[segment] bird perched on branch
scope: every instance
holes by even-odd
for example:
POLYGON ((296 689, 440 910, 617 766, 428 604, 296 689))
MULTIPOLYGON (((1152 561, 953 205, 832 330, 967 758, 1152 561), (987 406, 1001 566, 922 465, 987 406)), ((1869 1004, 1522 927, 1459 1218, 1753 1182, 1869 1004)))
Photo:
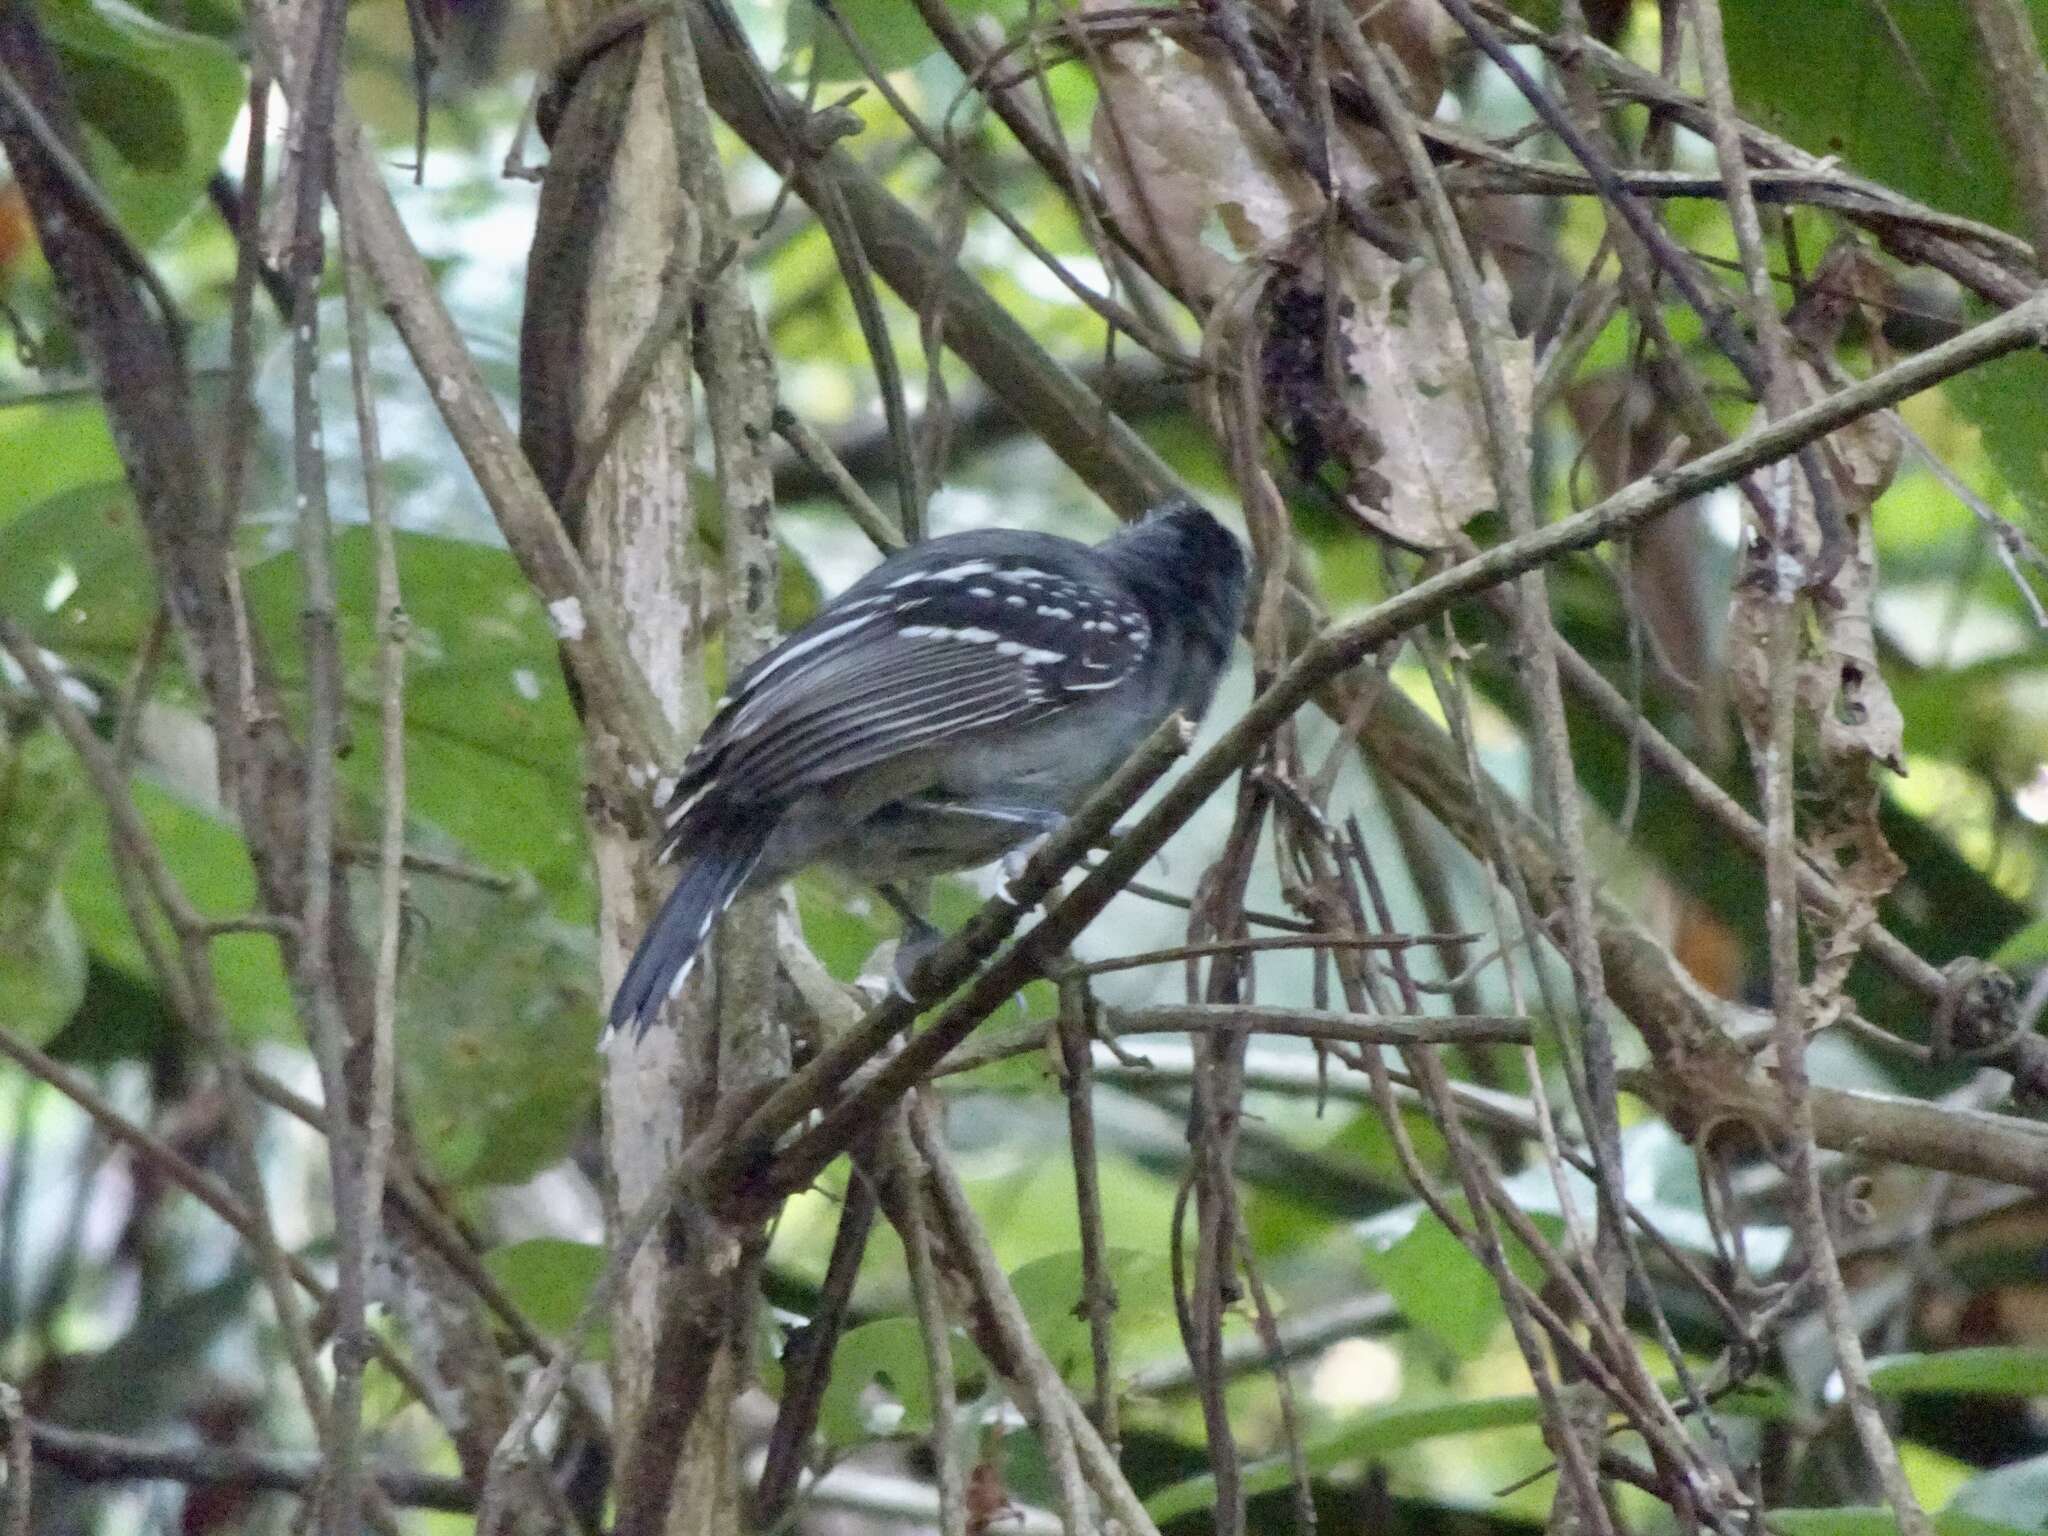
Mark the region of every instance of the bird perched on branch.
POLYGON ((813 863, 831 863, 877 886, 904 918, 909 939, 932 933, 889 882, 983 865, 1054 828, 1174 711, 1199 720, 1223 670, 1244 606, 1246 567, 1239 541, 1193 501, 1176 497, 1095 547, 1044 533, 989 529, 937 537, 890 557, 733 681, 663 804, 662 858, 679 866, 679 878, 634 954, 611 1007, 610 1026, 644 1032, 665 998, 678 992, 716 920, 740 893, 772 884, 813 863))

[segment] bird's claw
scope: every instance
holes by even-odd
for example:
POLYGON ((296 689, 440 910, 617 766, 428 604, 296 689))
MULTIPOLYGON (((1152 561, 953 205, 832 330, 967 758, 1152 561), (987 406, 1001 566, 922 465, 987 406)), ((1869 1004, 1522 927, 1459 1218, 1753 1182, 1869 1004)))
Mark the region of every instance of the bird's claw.
POLYGON ((889 991, 904 1002, 913 1004, 917 1001, 911 986, 919 968, 944 942, 943 932, 928 923, 920 920, 914 923, 906 922, 899 940, 891 971, 889 991))

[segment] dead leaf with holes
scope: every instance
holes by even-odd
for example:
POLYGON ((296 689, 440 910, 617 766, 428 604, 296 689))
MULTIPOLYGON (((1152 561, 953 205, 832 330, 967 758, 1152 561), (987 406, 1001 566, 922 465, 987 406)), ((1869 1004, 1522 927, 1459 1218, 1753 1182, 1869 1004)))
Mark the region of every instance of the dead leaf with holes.
MULTIPOLYGON (((1297 471, 1307 477, 1334 462, 1346 504, 1375 532, 1414 548, 1444 548, 1474 515, 1500 504, 1489 466, 1474 374, 1444 274, 1429 260, 1400 261, 1347 232, 1325 239, 1326 201, 1258 106, 1229 57, 1198 32, 1157 28, 1107 37, 1095 51, 1100 91, 1090 150, 1103 196, 1125 230, 1205 308, 1227 303, 1255 263, 1271 268, 1251 345, 1214 349, 1255 358, 1267 421, 1291 447, 1297 471)), ((1440 64, 1452 35, 1437 7, 1403 2, 1359 8, 1369 30, 1390 49, 1420 110, 1441 91, 1440 64)), ((1507 375, 1515 432, 1527 434, 1533 378, 1532 347, 1512 331, 1506 283, 1489 264, 1478 301, 1507 375)), ((1389 176, 1397 158, 1380 134, 1355 125, 1333 146, 1333 175, 1346 197, 1363 200, 1389 176)))
MULTIPOLYGON (((1845 1004, 1842 989, 1879 902, 1905 871, 1881 832, 1881 769, 1903 774, 1903 720, 1879 667, 1872 613, 1879 583, 1872 509, 1898 471, 1903 443, 1884 413, 1873 413, 1838 430, 1816 445, 1840 512, 1838 568, 1825 584, 1810 594, 1794 667, 1802 853, 1849 898, 1845 911, 1816 936, 1814 976, 1806 989, 1807 1022, 1816 1029, 1834 1021, 1845 1004)), ((1825 543, 1811 487, 1798 462, 1785 459, 1765 474, 1766 494, 1779 513, 1777 530, 1750 529, 1731 609, 1729 637, 1731 679, 1737 712, 1757 763, 1769 750, 1768 632, 1772 607, 1791 598, 1825 543)), ((1808 351, 1792 365, 1801 399, 1816 399, 1832 386, 1812 357, 1836 345, 1854 303, 1830 303, 1803 311, 1796 338, 1808 351)), ((1848 258, 1831 255, 1816 272, 1814 284, 1850 293, 1848 258)))

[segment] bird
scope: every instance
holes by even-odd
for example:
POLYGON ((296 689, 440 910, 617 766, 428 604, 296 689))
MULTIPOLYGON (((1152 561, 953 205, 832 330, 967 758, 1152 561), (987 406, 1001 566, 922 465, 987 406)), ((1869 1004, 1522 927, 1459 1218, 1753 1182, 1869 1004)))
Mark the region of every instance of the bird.
POLYGON ((1174 711, 1196 722, 1207 712, 1241 621, 1248 573, 1239 540, 1192 498, 1174 496, 1095 546, 1044 532, 991 528, 936 536, 889 556, 732 680, 673 784, 658 788, 659 859, 680 872, 628 964, 610 1008, 607 1036, 631 1026, 636 1040, 683 985, 718 919, 741 893, 768 887, 813 864, 832 865, 877 888, 904 919, 905 946, 937 935, 895 888, 895 882, 983 866, 1054 830, 1174 711))

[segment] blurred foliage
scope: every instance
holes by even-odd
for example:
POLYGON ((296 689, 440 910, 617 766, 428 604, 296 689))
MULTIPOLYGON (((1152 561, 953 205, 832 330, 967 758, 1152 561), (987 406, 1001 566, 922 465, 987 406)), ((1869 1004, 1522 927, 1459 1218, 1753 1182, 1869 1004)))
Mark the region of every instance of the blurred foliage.
MULTIPOLYGON (((519 576, 398 341, 378 327, 371 354, 411 634, 406 689, 408 842, 440 867, 408 881, 398 1071, 418 1164, 486 1250, 485 1267, 545 1333, 566 1327, 600 1267, 585 1139, 595 1111, 597 980, 580 740, 545 613, 519 576)), ((1348 1512, 1373 1488, 1388 1531, 1450 1533, 1541 1521, 1551 1483, 1497 1492, 1546 1466, 1538 1411, 1490 1281, 1444 1227, 1408 1198, 1385 1125, 1356 1097, 1317 1098, 1309 1050, 1260 1041, 1252 1065, 1296 1082, 1255 1094, 1241 1157, 1248 1225, 1283 1319, 1381 1291, 1393 1305, 1364 1335, 1310 1354, 1296 1373, 1317 1499, 1348 1512)), ((38 1413, 83 1427, 182 1434, 222 1401, 250 1399, 269 1439, 308 1443, 236 1246, 10 1065, 0 1089, 0 1372, 36 1383, 38 1413)), ((1929 960, 1992 952, 2030 975, 2048 962, 2048 652, 1977 522, 1932 474, 1909 467, 1878 505, 1881 643, 1913 770, 1886 794, 1885 831, 1911 869, 1885 920, 1929 960)), ((34 348, 0 361, 0 608, 42 646, 109 739, 138 677, 136 805, 177 881, 208 916, 247 913, 255 884, 241 834, 221 807, 206 722, 175 641, 141 671, 162 603, 106 427, 39 259, 17 248, 0 260, 0 290, 34 348)), ((216 1106, 130 928, 99 803, 19 678, 0 670, 0 1028, 50 1050, 205 1166, 221 1157, 216 1106)), ((191 367, 211 450, 223 447, 231 245, 207 191, 217 171, 239 174, 247 39, 226 0, 46 0, 40 7, 89 123, 92 165, 124 227, 165 275, 191 326, 191 367)), ((1994 141, 1961 5, 1724 0, 1738 99, 1758 122, 1946 210, 2015 229, 2011 175, 1994 141)), ((2014 1405, 2042 1397, 2048 1329, 2038 1206, 1901 1325, 1876 1387, 1916 1406, 1910 1462, 1952 1536, 2048 1531, 2048 1435, 2014 1405), (1969 1408, 2005 1422, 2002 1465, 1941 1423, 1969 1408)), ((510 402, 531 185, 499 175, 545 48, 529 15, 481 42, 436 87, 423 184, 390 181, 493 388, 510 402)), ((1065 1115, 1049 1063, 1026 1056, 954 1084, 950 1135, 1040 1338, 1077 1386, 1090 1381, 1065 1115)), ((1707 983, 1752 998, 1762 972, 1761 882, 1753 863, 1632 757, 1628 738, 1574 712, 1573 745, 1611 885, 1634 907, 1725 958, 1707 983)), ((1184 1100, 1162 1044, 1157 1082, 1131 1070, 1096 1086, 1124 1365, 1144 1369, 1177 1350, 1166 1247, 1186 1154, 1184 1100)), ((875 431, 875 386, 828 241, 809 222, 764 236, 752 277, 775 341, 786 403, 849 443, 875 431)), ((1963 378, 1908 408, 1915 429, 1990 506, 2048 532, 2043 360, 2029 353, 1963 378)), ((877 1233, 836 1356, 820 1428, 835 1455, 916 1435, 932 1413, 898 1245, 877 1233)), ((303 709, 299 563, 289 549, 287 336, 257 295, 257 434, 239 543, 247 611, 294 711, 303 709)), ((1020 218, 1083 276, 1101 277, 1080 222, 975 108, 903 0, 839 0, 833 8, 930 122, 947 119, 1020 218)), ((321 369, 335 479, 346 720, 342 836, 368 844, 382 814, 372 566, 339 347, 321 369)), ((938 529, 1002 522, 1096 536, 1108 523, 1051 455, 999 424, 950 465, 932 514, 938 529)), ((1101 322, 983 215, 969 219, 960 259, 1054 354, 1081 370, 1104 362, 1101 322)), ((1198 1409, 1180 1387, 1133 1399, 1127 1458, 1156 1518, 1195 1530, 1213 1498, 1198 1409)), ((302 1087, 312 1080, 277 944, 240 933, 210 947, 230 1025, 263 1063, 302 1087)), ((388 165, 408 161, 414 129, 404 15, 396 0, 353 5, 349 91, 388 165)), ((1691 1151, 1666 1125, 1641 1118, 1627 1130, 1632 1198, 1683 1251, 1715 1261, 1691 1151)), ((1563 634, 1626 690, 1646 613, 1622 602, 1615 565, 1586 558, 1553 576, 1563 634)), ((873 557, 826 499, 786 509, 784 623, 794 625, 873 557)), ((863 71, 821 5, 753 0, 737 8, 784 79, 834 90, 863 71)), ((1526 781, 1521 699, 1498 627, 1462 612, 1482 761, 1511 785, 1526 781)), ((1330 607, 1350 613, 1380 598, 1404 563, 1307 495, 1295 522, 1330 607)), ((769 1292, 790 1309, 814 1302, 850 1175, 840 1167, 787 1208, 775 1232, 769 1292)), ((803 929, 834 974, 856 977, 895 925, 860 892, 822 875, 798 882, 803 929)), ((1712 686, 1688 693, 1645 664, 1645 713, 1744 799, 1750 782, 1712 686)), ((276 1119, 263 1145, 290 1246, 324 1264, 324 1163, 307 1133, 276 1119)), ((1719 1420, 1751 1446, 1788 1420, 1824 1435, 1825 1385, 1778 1358, 1719 1420)), ((1259 1530, 1288 1529, 1277 1400, 1267 1379, 1234 1383, 1259 1530)), ((947 191, 872 90, 847 147, 925 209, 947 191)), ((1143 434, 1193 486, 1227 496, 1220 455, 1192 413, 1150 413, 1143 434)), ((1725 506, 1692 516, 1685 600, 1717 617, 1733 560, 1725 506)), ((1954 1083, 1831 1037, 1814 1066, 1832 1081, 1921 1093, 1954 1083)), ((1546 498, 1559 513, 1598 495, 1581 422, 1545 422, 1546 498)), ((1082 946, 1090 954, 1173 942, 1183 914, 1125 897, 1082 946)), ((1810 1506, 1773 1511, 1778 1536, 1877 1536, 1888 1516, 1825 1502, 1823 1478, 1810 1506)), ((1213 806, 1144 878, 1188 892, 1228 823, 1213 806)), ((1489 927, 1478 870, 1441 839, 1428 845, 1458 923, 1489 927)), ((376 1377, 388 1440, 444 1465, 449 1453, 390 1379, 376 1377)), ((1014 1497, 1045 1503, 1050 1485, 1028 1435, 1004 1431, 998 1460, 1014 1497)), ((1696 200, 1666 210, 1680 239, 1711 257, 1733 250, 1720 206, 1696 200)), ((1095 93, 1085 69, 1060 63, 1048 81, 1061 126, 1083 144, 1095 93)), ((104 1530, 130 1529, 145 1507, 66 1488, 48 1506, 104 1530)), ((1260 966, 1260 1002, 1315 1002, 1313 967, 1282 956, 1260 966)), ((779 181, 733 149, 733 195, 750 222, 778 206, 779 181)), ((1383 868, 1409 868, 1369 783, 1345 781, 1383 868)), ((1557 251, 1582 263, 1599 237, 1598 212, 1578 202, 1545 228, 1557 251)), ((1457 106, 1490 130, 1520 126, 1517 105, 1468 73, 1457 106)), ((1925 1011, 1859 972, 1858 1002, 1877 1021, 1919 1030, 1925 1011)), ((1628 368, 1639 338, 1617 318, 1585 358, 1588 379, 1628 368)), ((969 1338, 952 1339, 961 1400, 992 1405, 995 1386, 969 1338)), ((1514 1187, 1539 1227, 1560 1229, 1562 1204, 1546 1173, 1523 1171, 1514 1187)), ((1789 1239, 1768 1204, 1746 1220, 1750 1262, 1773 1263, 1789 1239)), ((1180 995, 1165 969, 1108 978, 1113 1002, 1180 995)), ((1720 1323, 1672 1295, 1673 1328, 1705 1355, 1720 1323)), ((914 379, 924 369, 917 316, 884 304, 914 379)), ((1421 880, 1391 877, 1397 922, 1427 927, 1421 880)), ((936 372, 963 417, 984 393, 949 355, 936 372)), ((1475 1081, 1512 1088, 1522 1065, 1505 1052, 1464 1063, 1475 1081)), ((1695 315, 1673 305, 1670 329, 1718 386, 1695 315)), ((1642 4, 1621 41, 1654 61, 1656 7, 1642 4)), ((980 889, 961 879, 936 892, 940 921, 957 922, 980 889)), ((1429 1168, 1444 1168, 1442 1138, 1418 1115, 1406 1127, 1429 1168)), ((1039 6, 958 3, 1012 31, 1039 6)), ((1888 1220, 1918 1209, 1905 1181, 1874 1196, 1888 1220)), ((1816 252, 1833 226, 1802 212, 1791 227, 1816 252)), ((1041 986, 991 1028, 1050 1010, 1041 986)), ((1253 904, 1283 906, 1277 876, 1259 873, 1253 904)), ((1684 666, 1713 670, 1713 622, 1684 666)), ((767 1321, 771 1351, 798 1317, 767 1321)), ((1243 705, 1242 671, 1216 713, 1243 705)), ((1682 163, 1712 163, 1682 135, 1682 163)))

